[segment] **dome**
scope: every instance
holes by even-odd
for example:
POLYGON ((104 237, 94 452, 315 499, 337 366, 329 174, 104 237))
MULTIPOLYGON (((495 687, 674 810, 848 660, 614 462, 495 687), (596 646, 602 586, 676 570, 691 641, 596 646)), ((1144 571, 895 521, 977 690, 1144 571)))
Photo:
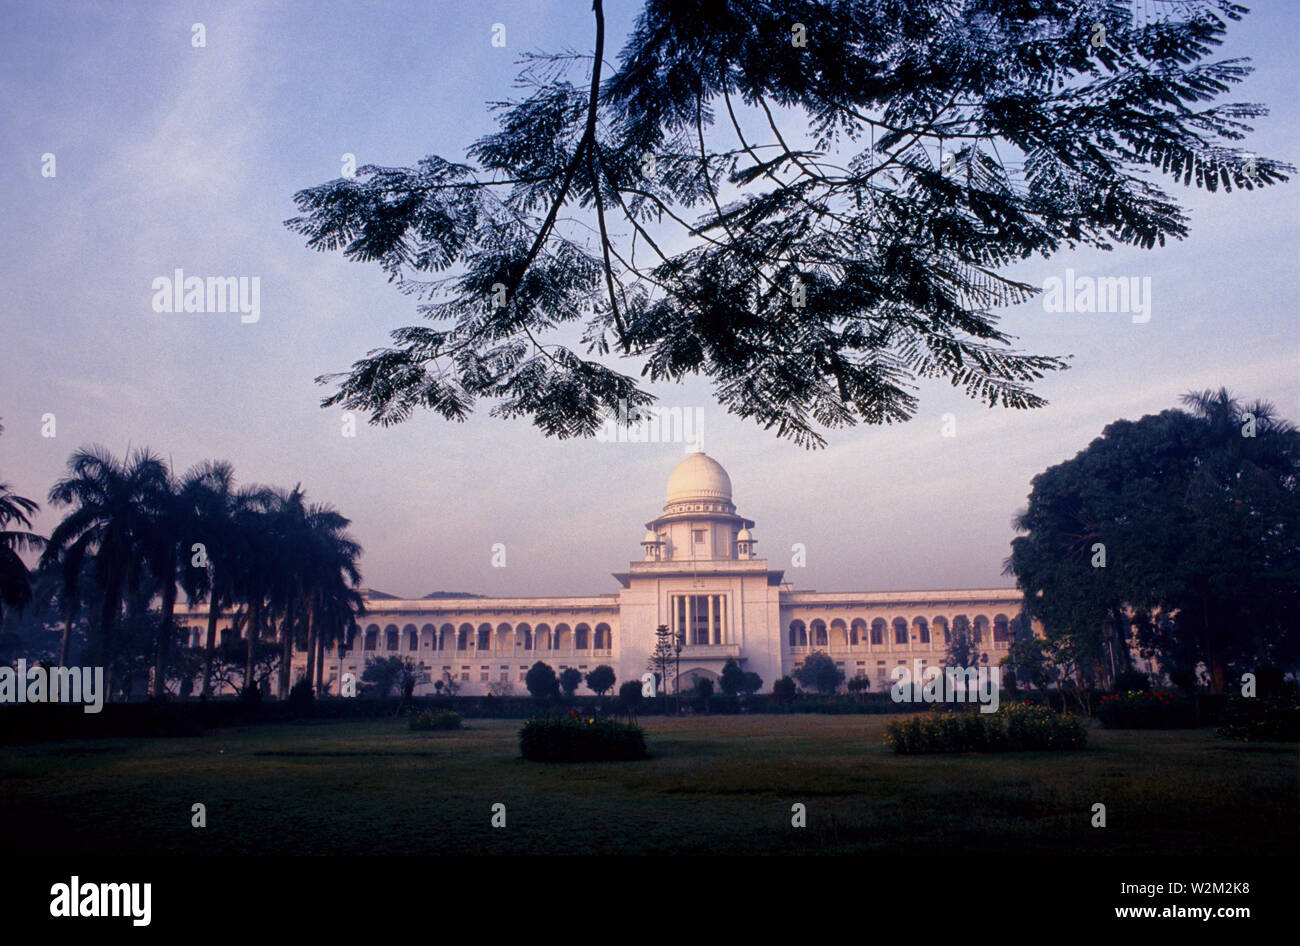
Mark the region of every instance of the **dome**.
POLYGON ((732 498, 732 484, 726 471, 719 463, 702 452, 695 452, 690 455, 674 469, 668 480, 666 497, 668 505, 684 502, 705 501, 730 503, 732 498))
POLYGON ((742 528, 737 534, 737 542, 750 542, 754 540, 752 534, 748 528, 742 528))
POLYGON ((642 544, 653 544, 659 541, 657 534, 652 530, 646 532, 645 536, 642 541, 642 544))

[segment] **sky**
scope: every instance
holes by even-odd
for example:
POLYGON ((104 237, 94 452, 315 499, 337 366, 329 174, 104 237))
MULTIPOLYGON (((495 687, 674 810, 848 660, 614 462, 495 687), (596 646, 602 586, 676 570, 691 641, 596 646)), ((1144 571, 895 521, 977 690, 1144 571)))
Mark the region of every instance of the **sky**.
MULTIPOLYGON (((465 145, 494 127, 483 103, 509 97, 522 52, 591 46, 590 5, 580 2, 92 2, 36 4, 0 1, 0 236, 6 251, 0 259, 0 482, 42 501, 74 449, 96 442, 116 452, 147 444, 181 471, 206 457, 230 460, 243 483, 302 484, 311 499, 331 503, 353 520, 366 586, 406 597, 453 589, 497 596, 595 594, 617 590, 610 573, 639 558, 645 523, 661 511, 667 477, 691 445, 548 439, 528 423, 487 417, 487 405, 460 425, 426 413, 390 429, 358 423, 355 437, 344 437, 341 409, 321 409, 317 375, 340 371, 419 316, 376 266, 310 250, 282 222, 295 215, 294 192, 338 177, 345 153, 362 163, 409 167, 430 152, 460 160, 465 145), (260 318, 246 325, 237 313, 155 313, 152 283, 179 268, 189 275, 260 276, 260 318), (505 25, 505 48, 490 42, 497 23, 505 25), (201 22, 206 46, 192 44, 201 22)), ((829 591, 1010 587, 1001 570, 1034 474, 1079 452, 1110 422, 1173 408, 1182 392, 1225 386, 1244 400, 1269 399, 1289 418, 1300 421, 1297 266, 1297 183, 1231 195, 1176 190, 1191 218, 1190 238, 1153 251, 1071 252, 1017 266, 1010 274, 1038 286, 1067 274, 1151 278, 1151 319, 1137 324, 1128 314, 1046 313, 1041 299, 1003 310, 1001 326, 1024 351, 1071 356, 1071 368, 1036 384, 1050 405, 1034 411, 989 410, 942 383, 921 384, 918 416, 902 425, 831 430, 825 450, 808 451, 715 407, 707 381, 652 387, 662 406, 701 412, 703 448, 730 472, 739 513, 755 521, 759 552, 799 588, 829 591)), ((1222 57, 1250 56, 1257 71, 1229 97, 1271 106, 1247 146, 1295 165, 1300 143, 1294 61, 1300 4, 1266 1, 1230 30, 1222 57)), ((608 0, 608 47, 619 49, 640 5, 608 0)), ((35 526, 48 534, 61 513, 43 507, 35 526)))

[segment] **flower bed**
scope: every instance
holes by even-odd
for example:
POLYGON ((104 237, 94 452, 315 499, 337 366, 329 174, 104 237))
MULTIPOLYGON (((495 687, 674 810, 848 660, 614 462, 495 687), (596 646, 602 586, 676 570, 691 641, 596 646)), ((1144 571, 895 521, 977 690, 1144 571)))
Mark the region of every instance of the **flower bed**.
POLYGON ((1160 729, 1191 728, 1196 725, 1195 711, 1189 699, 1183 695, 1164 692, 1146 692, 1131 690, 1123 693, 1113 694, 1103 697, 1098 704, 1096 714, 1103 727, 1110 729, 1160 729))
POLYGON ((415 710, 410 713, 409 720, 410 729, 416 731, 447 730, 461 729, 462 719, 461 714, 448 710, 415 710))
POLYGON ((1056 714, 1043 707, 1012 703, 1004 706, 993 714, 942 711, 917 715, 905 720, 892 722, 887 725, 885 743, 897 754, 923 754, 957 752, 1044 751, 1080 749, 1086 745, 1086 731, 1082 722, 1074 716, 1056 714))
POLYGON ((557 762, 634 760, 646 758, 644 731, 639 727, 621 723, 609 718, 582 716, 571 710, 567 716, 529 719, 520 731, 520 748, 523 758, 534 761, 557 762))

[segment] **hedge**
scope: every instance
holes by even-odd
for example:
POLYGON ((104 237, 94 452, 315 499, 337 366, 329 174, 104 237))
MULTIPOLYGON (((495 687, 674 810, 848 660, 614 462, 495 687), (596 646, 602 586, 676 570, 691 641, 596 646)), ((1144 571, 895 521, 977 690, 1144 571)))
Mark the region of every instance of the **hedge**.
POLYGON ((1132 690, 1102 697, 1096 708, 1096 715, 1105 729, 1165 729, 1192 728, 1197 725, 1196 713, 1192 703, 1185 695, 1163 691, 1149 692, 1132 690))
POLYGON ((1300 742, 1300 701, 1293 693, 1285 696, 1248 698, 1236 697, 1229 700, 1223 726, 1218 730, 1218 734, 1227 738, 1253 742, 1271 741, 1278 742, 1300 742))
POLYGON ((644 731, 639 727, 622 723, 606 718, 579 716, 571 710, 567 716, 529 719, 520 730, 520 748, 522 757, 530 761, 557 762, 621 761, 642 759, 646 757, 644 731))
POLYGON ((414 731, 453 730, 461 728, 463 718, 460 714, 450 710, 424 710, 412 710, 409 715, 409 728, 414 731))
POLYGON ((1080 749, 1086 745, 1086 731, 1082 722, 1072 715, 1058 715, 1045 708, 1021 703, 1011 703, 990 714, 964 711, 936 711, 889 723, 886 728, 885 743, 897 754, 926 754, 959 752, 1050 751, 1080 749))

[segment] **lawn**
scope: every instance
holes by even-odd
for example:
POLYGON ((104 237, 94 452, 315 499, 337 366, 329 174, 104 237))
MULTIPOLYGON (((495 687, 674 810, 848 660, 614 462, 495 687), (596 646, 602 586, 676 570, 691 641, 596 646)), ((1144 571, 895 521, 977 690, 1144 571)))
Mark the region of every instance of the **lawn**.
POLYGON ((1295 745, 1231 743, 1208 731, 1091 731, 1089 749, 1070 753, 896 757, 881 743, 887 716, 706 716, 643 720, 652 758, 639 762, 569 765, 530 764, 518 758, 517 721, 468 720, 463 731, 411 733, 403 720, 334 721, 214 731, 201 738, 86 741, 0 749, 0 802, 8 848, 90 854, 846 853, 1295 854, 1300 833, 1300 755, 1295 745), (1108 827, 1090 827, 1092 805, 1106 804, 1108 827), (191 828, 191 805, 206 805, 207 828, 191 828), (807 807, 807 828, 791 828, 791 805, 807 807), (492 805, 506 805, 506 828, 491 828, 492 805))

